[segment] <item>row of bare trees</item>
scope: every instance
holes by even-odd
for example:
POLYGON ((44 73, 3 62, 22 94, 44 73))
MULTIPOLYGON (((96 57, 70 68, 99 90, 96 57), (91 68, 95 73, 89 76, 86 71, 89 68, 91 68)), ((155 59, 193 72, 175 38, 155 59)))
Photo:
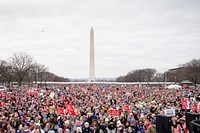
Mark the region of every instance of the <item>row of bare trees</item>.
POLYGON ((165 81, 176 82, 180 82, 183 80, 189 80, 193 82, 195 86, 198 84, 200 84, 200 59, 194 59, 184 64, 179 65, 178 68, 173 69, 169 69, 167 72, 163 73, 156 73, 158 72, 154 69, 142 69, 134 70, 130 71, 127 75, 118 77, 116 80, 116 81, 121 82, 161 82, 165 81))
POLYGON ((200 59, 194 59, 186 63, 182 64, 180 64, 178 68, 174 69, 172 69, 166 72, 167 80, 168 81, 173 81, 180 82, 184 80, 189 80, 194 83, 195 87, 198 84, 200 84, 200 59))
POLYGON ((35 62, 31 56, 26 54, 27 53, 15 53, 6 60, 0 60, 0 79, 1 83, 3 83, 9 85, 13 82, 17 82, 20 87, 22 84, 23 83, 33 83, 33 82, 37 83, 38 81, 41 82, 51 81, 58 82, 68 82, 69 80, 62 77, 60 77, 48 71, 48 69, 45 65, 35 62))
POLYGON ((145 68, 147 69, 142 69, 134 70, 130 71, 127 75, 118 77, 116 80, 116 81, 121 82, 149 82, 154 80, 156 72, 156 70, 151 68, 145 68))

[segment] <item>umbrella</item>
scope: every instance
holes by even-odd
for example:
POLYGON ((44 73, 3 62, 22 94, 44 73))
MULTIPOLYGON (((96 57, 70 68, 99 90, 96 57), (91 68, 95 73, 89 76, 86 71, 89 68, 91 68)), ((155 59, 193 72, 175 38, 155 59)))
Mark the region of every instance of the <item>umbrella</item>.
POLYGON ((166 87, 169 89, 181 89, 182 87, 178 85, 170 85, 166 87))
POLYGON ((192 84, 192 82, 188 80, 184 80, 180 83, 183 84, 192 84))

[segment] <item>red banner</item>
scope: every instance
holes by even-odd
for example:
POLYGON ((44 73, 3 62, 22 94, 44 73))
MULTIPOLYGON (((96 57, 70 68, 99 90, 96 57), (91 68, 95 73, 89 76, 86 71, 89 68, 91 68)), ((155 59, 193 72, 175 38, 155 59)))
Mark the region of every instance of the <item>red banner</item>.
POLYGON ((58 114, 61 115, 65 115, 65 111, 64 108, 59 108, 58 106, 58 114))
POLYGON ((75 114, 72 104, 66 104, 66 107, 70 116, 76 116, 76 112, 75 114))
POLYGON ((188 104, 187 106, 187 100, 182 100, 182 109, 187 109, 188 104))
POLYGON ((4 104, 4 102, 0 102, 0 108, 3 108, 4 104))
POLYGON ((191 110, 195 112, 196 110, 197 112, 197 105, 191 105, 191 110))
POLYGON ((111 116, 119 116, 120 115, 120 111, 118 110, 110 110, 109 112, 111 116))
POLYGON ((128 105, 124 105, 126 106, 123 106, 123 110, 126 111, 130 111, 130 107, 128 105))

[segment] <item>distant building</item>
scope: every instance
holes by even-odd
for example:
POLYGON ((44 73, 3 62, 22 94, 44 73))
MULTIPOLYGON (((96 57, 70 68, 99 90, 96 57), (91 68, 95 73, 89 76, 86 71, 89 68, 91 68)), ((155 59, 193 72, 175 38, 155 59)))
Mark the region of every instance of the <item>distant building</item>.
POLYGON ((165 82, 176 82, 174 83, 178 82, 181 82, 183 80, 184 76, 183 75, 183 71, 184 67, 176 67, 178 68, 167 69, 169 70, 164 73, 165 78, 165 82))

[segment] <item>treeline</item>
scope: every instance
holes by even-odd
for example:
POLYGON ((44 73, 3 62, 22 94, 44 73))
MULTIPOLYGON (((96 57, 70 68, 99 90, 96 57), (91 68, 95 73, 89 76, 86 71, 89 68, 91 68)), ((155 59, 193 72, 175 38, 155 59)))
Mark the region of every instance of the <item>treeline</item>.
POLYGON ((163 74, 159 74, 159 75, 155 73, 157 72, 156 69, 148 68, 145 69, 141 69, 133 70, 129 72, 128 73, 127 75, 118 77, 116 80, 118 82, 145 82, 158 81, 162 82, 160 81, 164 81, 164 77, 163 74))
POLYGON ((186 63, 182 64, 179 65, 177 69, 172 69, 169 71, 168 71, 165 73, 168 81, 174 81, 181 82, 183 80, 189 80, 194 83, 195 87, 198 84, 200 84, 200 58, 198 59, 194 59, 186 63))
POLYGON ((129 72, 124 76, 119 76, 116 80, 116 81, 121 82, 162 82, 166 81, 175 82, 180 82, 183 80, 189 80, 193 82, 195 86, 200 83, 200 59, 194 59, 186 63, 178 65, 178 67, 174 69, 170 69, 167 71, 163 73, 159 73, 155 70, 157 69, 149 68, 143 69, 133 70, 129 72))
POLYGON ((31 56, 26 54, 27 53, 15 53, 6 60, 0 60, 0 80, 1 84, 11 85, 11 83, 15 82, 15 83, 17 82, 20 87, 22 84, 26 84, 41 82, 45 82, 49 81, 54 82, 67 82, 70 80, 63 77, 58 76, 53 73, 49 72, 47 67, 45 65, 35 62, 31 56))

